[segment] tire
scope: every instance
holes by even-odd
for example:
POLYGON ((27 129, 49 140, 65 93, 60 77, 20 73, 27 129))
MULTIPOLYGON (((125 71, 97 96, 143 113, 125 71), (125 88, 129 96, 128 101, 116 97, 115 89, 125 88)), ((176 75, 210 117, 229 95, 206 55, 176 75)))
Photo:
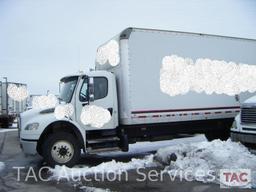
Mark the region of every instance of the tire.
POLYGON ((233 121, 234 120, 230 120, 232 121, 220 122, 216 125, 216 129, 213 129, 205 133, 205 137, 206 137, 208 141, 213 141, 211 140, 219 139, 224 141, 230 138, 230 129, 232 125, 233 121))
POLYGON ((127 135, 123 135, 121 138, 120 143, 120 148, 121 148, 123 152, 128 152, 129 151, 129 147, 128 136, 127 135))
POLYGON ((72 167, 77 164, 80 158, 81 148, 80 150, 80 145, 78 141, 72 134, 64 132, 57 132, 59 133, 54 133, 47 137, 43 144, 42 151, 42 152, 44 159, 49 166, 53 167, 56 165, 64 165, 68 167, 72 167))
POLYGON ((229 131, 224 130, 222 131, 211 132, 207 132, 205 133, 205 137, 206 137, 208 141, 212 141, 216 139, 219 139, 224 141, 228 139, 230 136, 230 135, 229 131))
POLYGON ((2 122, 1 127, 4 128, 9 128, 9 123, 8 119, 4 119, 2 122))

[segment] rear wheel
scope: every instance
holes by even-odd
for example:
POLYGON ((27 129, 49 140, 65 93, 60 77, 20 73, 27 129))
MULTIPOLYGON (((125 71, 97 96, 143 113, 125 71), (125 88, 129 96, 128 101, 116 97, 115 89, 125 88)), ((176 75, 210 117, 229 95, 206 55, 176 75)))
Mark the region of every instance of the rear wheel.
POLYGON ((9 128, 9 120, 7 119, 3 119, 1 125, 2 128, 9 128))
POLYGON ((215 140, 215 139, 226 140, 230 137, 230 129, 232 125, 232 121, 229 121, 225 122, 219 122, 217 126, 216 125, 216 129, 217 130, 213 129, 205 133, 205 136, 209 142, 210 141, 215 140))
POLYGON ((120 148, 121 148, 123 152, 128 152, 129 151, 129 147, 128 136, 126 135, 122 135, 120 139, 120 148))
POLYGON ((205 133, 205 137, 207 138, 208 141, 216 140, 214 139, 227 140, 230 136, 230 130, 228 129, 226 130, 218 130, 214 132, 215 131, 210 131, 205 133))
POLYGON ((52 166, 52 167, 56 165, 64 165, 70 167, 74 166, 78 161, 80 157, 80 153, 81 151, 79 146, 80 146, 77 140, 72 134, 64 132, 59 132, 61 133, 55 133, 49 136, 45 141, 43 145, 43 156, 48 165, 52 166))

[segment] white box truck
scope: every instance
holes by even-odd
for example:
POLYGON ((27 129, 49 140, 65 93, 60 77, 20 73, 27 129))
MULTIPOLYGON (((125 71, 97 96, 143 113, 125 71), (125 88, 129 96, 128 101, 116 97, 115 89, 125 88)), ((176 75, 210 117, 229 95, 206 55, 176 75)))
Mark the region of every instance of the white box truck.
POLYGON ((0 127, 3 128, 7 128, 12 125, 12 124, 14 120, 18 115, 26 110, 26 100, 24 101, 19 102, 14 100, 10 97, 9 97, 7 93, 7 89, 9 84, 13 84, 17 86, 17 87, 21 86, 25 86, 26 88, 26 85, 21 83, 7 82, 1 82, 0 80, 0 127))
MULTIPOLYGON (((238 97, 221 94, 214 94, 208 95, 204 93, 189 92, 185 95, 171 97, 160 90, 160 70, 164 56, 172 54, 180 55, 194 59, 201 58, 207 58, 253 64, 256 63, 256 40, 183 32, 157 30, 149 29, 127 28, 98 49, 95 69, 85 74, 73 75, 62 78, 63 87, 60 93, 60 100, 73 105, 75 110, 71 117, 58 121, 53 114, 54 109, 39 110, 33 109, 21 114, 20 119, 20 142, 25 154, 33 154, 40 153, 49 165, 63 165, 72 166, 77 163, 80 156, 81 148, 86 153, 94 153, 117 150, 128 151, 129 144, 139 141, 153 141, 173 138, 183 134, 205 133, 209 140, 217 138, 225 139, 229 137, 230 128, 234 118, 240 110, 238 97), (87 105, 95 105, 108 109, 112 116, 110 121, 101 128, 96 128, 82 123, 80 117, 82 108, 87 105)), ((240 102, 246 99, 253 94, 244 93, 240 95, 240 102)))
POLYGON ((256 96, 253 96, 241 104, 241 111, 235 118, 231 131, 231 139, 234 141, 243 143, 246 146, 252 149, 256 149, 256 96))

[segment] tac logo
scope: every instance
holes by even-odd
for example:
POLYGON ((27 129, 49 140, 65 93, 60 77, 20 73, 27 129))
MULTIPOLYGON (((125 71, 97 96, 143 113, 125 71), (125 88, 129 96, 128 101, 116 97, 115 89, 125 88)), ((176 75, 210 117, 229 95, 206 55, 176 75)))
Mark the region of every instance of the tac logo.
POLYGON ((223 188, 230 188, 234 187, 241 188, 251 188, 251 170, 249 169, 220 169, 220 187, 223 188))

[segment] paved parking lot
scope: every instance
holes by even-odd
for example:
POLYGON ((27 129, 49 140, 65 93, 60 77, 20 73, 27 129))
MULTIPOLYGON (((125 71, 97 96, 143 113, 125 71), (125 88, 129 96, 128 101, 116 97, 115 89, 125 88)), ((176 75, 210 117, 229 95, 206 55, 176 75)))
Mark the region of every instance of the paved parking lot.
MULTIPOLYGON (((25 181, 26 176, 29 166, 31 166, 37 171, 34 173, 38 174, 38 170, 45 164, 40 156, 26 157, 22 152, 19 146, 18 135, 17 131, 4 132, 0 130, 0 162, 4 162, 5 166, 4 170, 0 171, 0 192, 9 191, 49 191, 53 192, 64 191, 93 191, 91 187, 106 189, 113 191, 169 191, 188 192, 186 191, 196 192, 213 191, 211 192, 222 191, 245 191, 241 189, 225 190, 220 188, 218 184, 206 184, 199 182, 180 182, 179 180, 171 181, 169 179, 165 179, 161 182, 151 182, 147 180, 143 182, 137 182, 138 175, 134 170, 129 171, 129 181, 100 182, 94 181, 87 182, 83 181, 74 182, 60 181, 60 182, 53 180, 46 182, 38 181, 37 183, 33 178, 29 178, 28 181, 25 181), (26 167, 21 170, 20 181, 17 181, 17 170, 12 167, 26 167)), ((131 160, 132 157, 141 158, 152 151, 147 152, 141 152, 137 154, 135 153, 124 155, 115 155, 115 157, 106 155, 102 156, 95 156, 97 155, 82 158, 80 163, 89 166, 97 165, 103 162, 111 161, 113 157, 116 161, 126 162, 131 160)), ((45 171, 41 173, 44 178, 46 178, 50 175, 45 171)), ((161 171, 161 167, 155 170, 161 171)), ((143 171, 148 172, 149 168, 143 171)), ((246 189, 246 191, 254 191, 246 189)))

